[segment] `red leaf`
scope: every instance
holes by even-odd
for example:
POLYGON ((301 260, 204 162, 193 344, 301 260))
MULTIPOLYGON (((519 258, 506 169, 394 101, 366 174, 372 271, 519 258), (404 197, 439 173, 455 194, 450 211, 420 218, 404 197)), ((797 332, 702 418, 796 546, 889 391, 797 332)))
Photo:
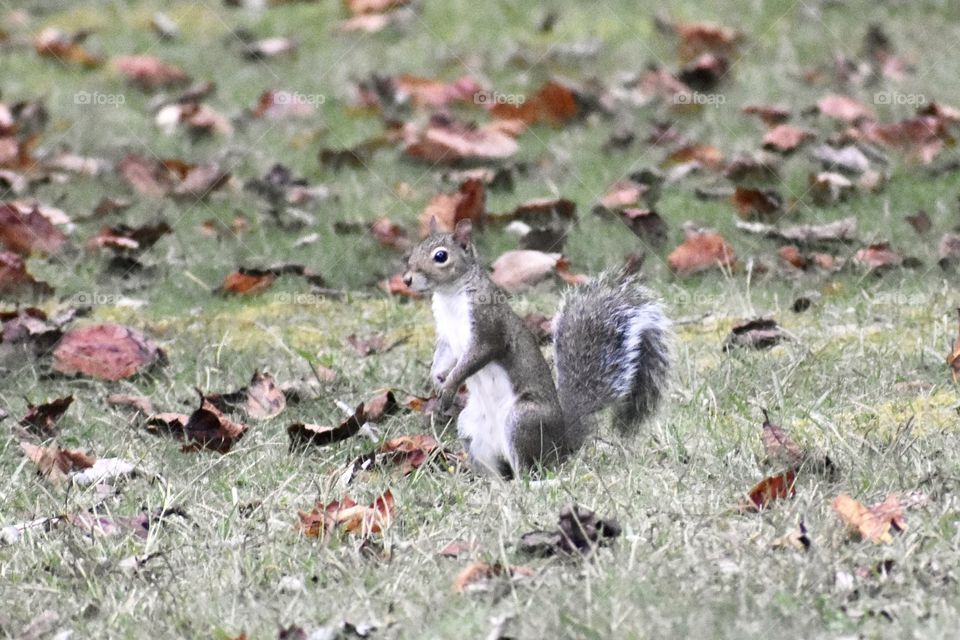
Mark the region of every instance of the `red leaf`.
POLYGON ((752 488, 748 493, 749 503, 741 503, 741 509, 760 510, 777 500, 791 498, 795 495, 795 486, 796 474, 792 469, 781 474, 765 478, 752 488))
POLYGON ((129 377, 154 363, 162 357, 162 352, 151 340, 137 330, 119 324, 96 324, 70 330, 66 333, 57 345, 53 353, 54 359, 53 369, 68 375, 82 374, 105 380, 114 381, 129 377))

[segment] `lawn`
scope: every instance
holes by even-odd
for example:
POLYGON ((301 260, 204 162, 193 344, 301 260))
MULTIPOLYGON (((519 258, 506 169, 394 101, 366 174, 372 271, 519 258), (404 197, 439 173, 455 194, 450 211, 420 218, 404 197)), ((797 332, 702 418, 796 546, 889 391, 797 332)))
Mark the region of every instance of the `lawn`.
MULTIPOLYGON (((0 292, 0 312, 36 305, 50 316, 76 306, 90 310, 67 327, 112 321, 140 330, 164 351, 164 361, 115 382, 55 372, 50 350, 0 340, 0 553, 0 634, 4 637, 154 637, 271 638, 293 625, 319 637, 698 637, 951 638, 960 622, 960 393, 946 361, 957 339, 958 272, 940 259, 939 239, 960 227, 957 115, 932 116, 945 130, 916 157, 917 140, 870 133, 915 116, 919 106, 959 107, 960 7, 947 1, 788 1, 525 3, 423 0, 388 14, 392 24, 374 33, 342 30, 351 13, 342 2, 25 2, 0 4, 0 104, 41 100, 49 113, 23 166, 0 151, 0 167, 22 176, 53 175, 2 194, 1 201, 32 198, 67 214, 62 248, 25 252, 27 270, 53 293, 0 292), (394 437, 429 433, 451 452, 459 451, 454 426, 442 417, 406 408, 333 445, 291 449, 286 427, 297 422, 337 426, 352 408, 390 388, 399 400, 429 396, 433 332, 429 302, 386 293, 379 283, 403 270, 403 251, 367 230, 385 216, 416 240, 422 211, 438 193, 457 191, 462 166, 412 160, 395 138, 398 121, 422 128, 437 106, 375 103, 372 78, 395 79, 405 73, 450 82, 467 75, 505 101, 530 100, 551 79, 577 86, 578 117, 534 123, 518 134, 515 155, 479 165, 506 167, 513 187, 487 186, 485 211, 505 215, 533 198, 564 198, 576 204, 577 217, 556 245, 574 274, 596 275, 642 253, 640 272, 675 321, 674 374, 665 408, 634 438, 625 440, 607 428, 563 466, 507 483, 483 476, 452 460, 403 471, 389 464, 345 475, 353 461, 394 437), (768 221, 780 227, 857 219, 855 239, 799 246, 802 256, 834 264, 797 269, 778 254, 785 241, 746 232, 729 196, 731 160, 758 152, 768 127, 741 107, 777 104, 789 109, 789 122, 812 136, 795 152, 776 154, 777 176, 737 184, 776 190, 783 201, 768 221), (157 412, 192 413, 201 394, 228 393, 246 385, 256 370, 300 391, 279 415, 257 421, 239 409, 228 415, 250 427, 229 452, 184 452, 176 439, 149 432, 144 415, 106 402, 111 393, 146 396, 157 412), (151 55, 216 88, 202 100, 230 130, 193 135, 182 122, 166 133, 155 121, 163 96, 177 96, 186 86, 148 91, 129 82, 115 58, 151 55), (681 24, 722 24, 742 33, 722 71, 686 105, 643 82, 652 65, 678 72, 681 24), (621 535, 590 553, 532 557, 519 548, 523 533, 554 527, 561 509, 574 502, 620 522, 621 535), (668 229, 665 243, 634 233, 619 215, 592 212, 614 182, 646 169, 666 177, 654 207, 668 229), (90 486, 42 476, 20 447, 23 440, 131 462, 139 474, 90 486), (384 531, 364 536, 338 528, 325 537, 305 536, 297 514, 348 496, 365 506, 389 489, 396 512, 384 531), (795 495, 742 509, 749 488, 784 468, 769 461, 761 439, 764 411, 810 454, 796 472, 795 495), (215 166, 230 177, 197 193, 150 192, 116 167, 129 156, 215 166), (847 171, 843 196, 822 195, 809 176, 823 171, 815 150, 853 135, 880 184, 861 184, 864 171, 847 171), (896 493, 908 506, 886 542, 857 537, 832 506, 842 493, 870 506, 896 493), (683 275, 668 258, 685 240, 684 226, 717 230, 737 252, 736 265, 683 275), (231 295, 217 291, 231 272, 279 265, 304 265, 324 283, 284 274, 258 293, 231 295), (89 246, 101 228, 162 222, 171 230, 142 252, 89 246), (312 189, 300 200, 278 204, 248 185, 280 162, 312 189), (722 348, 733 327, 755 318, 775 319, 785 337, 770 349, 722 348), (74 400, 51 434, 27 437, 17 424, 31 406, 67 396, 74 400), (92 33, 77 45, 104 64, 70 62, 76 48, 41 57, 34 42, 49 27, 92 33), (110 520, 176 510, 141 533, 83 528, 60 516, 91 514, 110 520), (251 115, 265 91, 288 91, 310 112, 276 119, 251 115), (454 592, 456 576, 474 560, 521 569, 454 592), (844 122, 817 103, 830 94, 848 97, 869 114, 844 122), (96 174, 51 169, 51 159, 64 150, 99 162, 96 174), (295 53, 251 59, 250 44, 273 36, 292 39, 295 53), (343 166, 318 160, 322 151, 350 150, 373 139, 378 148, 343 166), (696 165, 664 159, 693 143, 717 153, 696 165), (177 37, 162 39, 150 26, 159 11, 179 27, 177 37), (889 241, 888 264, 867 264, 864 247, 889 241), (864 43, 872 24, 890 39, 876 55, 864 43), (105 197, 130 206, 98 217, 92 212, 105 197), (351 337, 383 343, 366 356, 350 345, 351 337), (930 228, 917 230, 904 218, 923 210, 930 228), (21 532, 15 526, 40 517, 60 520, 21 532), (803 524, 809 545, 782 543, 803 524), (462 547, 457 558, 439 552, 452 542, 462 547)), ((552 314, 565 284, 552 275, 512 297, 516 312, 552 314)), ((488 264, 519 242, 497 222, 478 233, 478 248, 488 264)), ((484 107, 470 100, 448 108, 457 119, 492 122, 484 107)))

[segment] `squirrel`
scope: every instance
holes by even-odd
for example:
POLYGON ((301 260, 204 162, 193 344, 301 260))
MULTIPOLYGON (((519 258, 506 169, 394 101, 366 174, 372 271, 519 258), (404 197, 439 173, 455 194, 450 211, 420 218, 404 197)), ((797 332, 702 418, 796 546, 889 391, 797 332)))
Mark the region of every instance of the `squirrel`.
POLYGON ((411 250, 402 282, 416 292, 432 294, 432 308, 436 326, 436 349, 431 368, 431 379, 439 388, 439 407, 444 413, 451 407, 462 384, 467 384, 468 400, 458 419, 458 433, 474 466, 509 479, 526 467, 555 464, 578 449, 592 431, 594 414, 613 406, 619 431, 629 433, 654 412, 665 395, 670 368, 669 344, 670 324, 659 301, 632 276, 606 274, 566 292, 552 325, 557 375, 556 383, 535 337, 511 307, 506 294, 497 287, 481 265, 471 237, 472 224, 462 220, 452 233, 438 231, 433 219, 430 234, 411 250))

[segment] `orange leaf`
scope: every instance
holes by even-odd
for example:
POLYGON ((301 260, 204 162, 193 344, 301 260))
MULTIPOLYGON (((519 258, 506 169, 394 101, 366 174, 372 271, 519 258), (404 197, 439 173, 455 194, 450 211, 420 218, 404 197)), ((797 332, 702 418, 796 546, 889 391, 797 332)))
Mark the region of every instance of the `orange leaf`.
POLYGON ((891 496, 883 503, 869 508, 845 494, 841 494, 834 499, 832 506, 844 522, 864 539, 876 543, 892 543, 890 529, 895 520, 902 523, 902 515, 898 506, 887 502, 892 498, 896 501, 896 496, 891 496))
POLYGON ((736 263, 736 255, 732 247, 717 231, 696 231, 688 233, 686 240, 668 256, 668 263, 673 271, 680 275, 688 275, 715 268, 733 267, 736 263))
POLYGON ((741 509, 760 511, 771 503, 780 499, 792 498, 795 494, 795 487, 796 473, 791 469, 781 474, 765 478, 753 487, 748 493, 749 502, 741 503, 741 509))

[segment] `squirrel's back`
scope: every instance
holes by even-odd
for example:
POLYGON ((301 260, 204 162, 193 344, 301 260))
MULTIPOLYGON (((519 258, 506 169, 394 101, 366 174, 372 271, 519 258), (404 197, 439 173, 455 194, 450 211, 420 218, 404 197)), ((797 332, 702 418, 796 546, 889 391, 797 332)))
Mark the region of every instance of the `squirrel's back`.
POLYGON ((615 406, 615 426, 622 431, 631 431, 655 411, 666 391, 670 367, 669 345, 671 326, 658 299, 632 276, 605 274, 566 293, 554 321, 554 339, 558 394, 565 418, 571 424, 582 425, 593 413, 610 406, 615 406))

